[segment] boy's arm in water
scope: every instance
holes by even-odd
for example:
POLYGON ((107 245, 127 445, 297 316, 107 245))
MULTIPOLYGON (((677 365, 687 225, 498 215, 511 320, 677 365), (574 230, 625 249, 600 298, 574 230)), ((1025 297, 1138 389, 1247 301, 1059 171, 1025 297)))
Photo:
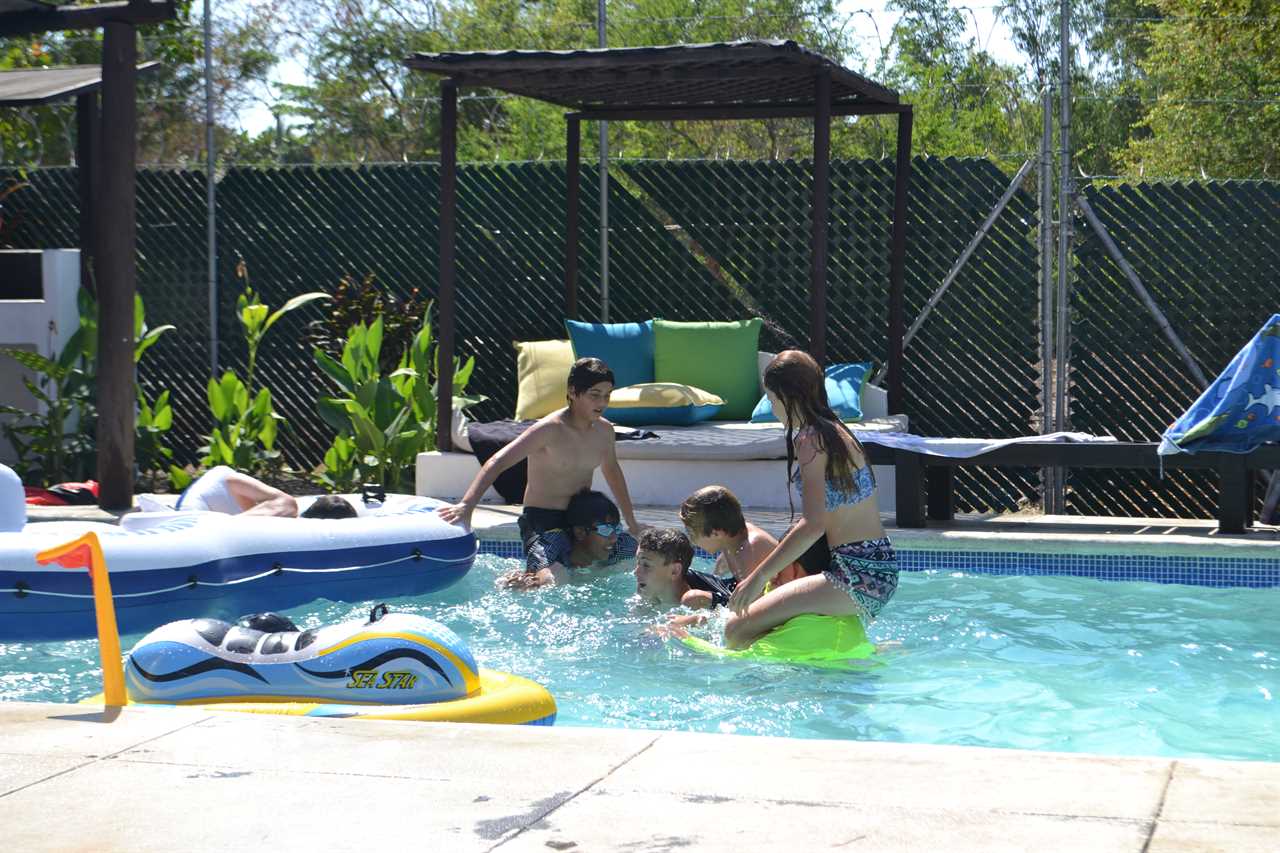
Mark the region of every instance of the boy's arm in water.
POLYGON ((475 477, 459 503, 440 507, 437 511, 438 516, 450 524, 458 524, 470 530, 472 513, 484 494, 501 473, 547 445, 554 427, 551 421, 552 415, 540 420, 488 460, 475 477))
POLYGON ((533 572, 525 570, 519 570, 508 573, 499 579, 499 586, 510 589, 533 589, 566 583, 569 579, 568 570, 558 562, 533 572))
POLYGON ((616 455, 616 442, 610 425, 610 433, 605 457, 601 465, 601 472, 619 508, 623 521, 633 536, 638 537, 643 528, 637 522, 624 475, 616 455))

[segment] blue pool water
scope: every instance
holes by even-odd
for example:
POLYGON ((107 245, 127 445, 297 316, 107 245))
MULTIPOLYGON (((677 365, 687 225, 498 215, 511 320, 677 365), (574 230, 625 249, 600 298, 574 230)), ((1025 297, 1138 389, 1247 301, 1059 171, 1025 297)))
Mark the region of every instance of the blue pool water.
MULTIPOLYGON (((631 599, 635 581, 621 572, 593 583, 524 593, 496 590, 493 580, 516 562, 484 554, 463 582, 429 597, 393 600, 392 607, 438 619, 467 639, 482 666, 519 673, 547 685, 559 703, 558 725, 690 730, 810 738, 840 738, 1141 755, 1192 756, 1280 761, 1280 589, 1218 588, 1052 576, 997 576, 944 571, 904 572, 899 591, 869 635, 882 646, 882 665, 858 674, 708 658, 645 633, 659 614, 631 599)), ((0 699, 71 702, 100 690, 95 641, 0 645, 0 699)), ((369 606, 319 602, 287 613, 306 627, 365 615, 369 606)), ((126 649, 140 636, 124 637, 126 649)))

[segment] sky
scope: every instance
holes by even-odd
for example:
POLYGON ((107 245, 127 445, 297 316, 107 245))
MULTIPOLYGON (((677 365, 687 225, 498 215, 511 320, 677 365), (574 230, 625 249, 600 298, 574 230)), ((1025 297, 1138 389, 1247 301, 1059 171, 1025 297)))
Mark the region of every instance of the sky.
MULTIPOLYGON (((1000 20, 997 13, 1001 7, 990 0, 979 0, 977 5, 952 1, 951 6, 962 11, 970 35, 998 61, 1008 63, 1019 62, 1019 55, 1010 42, 1008 29, 1000 20)), ((861 45, 863 56, 874 57, 879 52, 882 42, 887 40, 900 13, 885 9, 885 0, 842 0, 838 5, 842 17, 849 17, 851 28, 861 45)), ((267 106, 260 105, 241 113, 239 119, 241 128, 255 135, 275 126, 275 120, 267 106)), ((306 83, 306 73, 302 65, 292 60, 284 60, 276 66, 272 75, 272 81, 293 84, 306 83)))

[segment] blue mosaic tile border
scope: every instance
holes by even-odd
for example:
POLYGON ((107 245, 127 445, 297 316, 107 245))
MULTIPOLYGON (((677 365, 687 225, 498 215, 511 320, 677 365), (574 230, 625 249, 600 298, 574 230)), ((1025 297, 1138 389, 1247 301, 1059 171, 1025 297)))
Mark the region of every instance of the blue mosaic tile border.
MULTIPOLYGON (((1215 587, 1244 587, 1259 588, 1280 586, 1280 559, 1153 555, 1093 554, 1056 554, 1017 552, 922 550, 898 549, 899 565, 903 571, 938 571, 1001 575, 1072 575, 1114 581, 1137 581, 1184 584, 1215 587)), ((480 541, 480 553, 518 559, 523 559, 523 548, 518 541, 480 541)), ((698 556, 707 556, 699 549, 698 556)))

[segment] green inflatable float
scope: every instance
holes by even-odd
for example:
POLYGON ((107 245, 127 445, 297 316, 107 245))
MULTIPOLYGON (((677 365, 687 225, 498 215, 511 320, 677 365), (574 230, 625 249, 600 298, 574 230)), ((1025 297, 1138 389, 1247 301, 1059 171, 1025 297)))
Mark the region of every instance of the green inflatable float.
POLYGON ((875 664, 871 660, 877 647, 867 639, 862 621, 856 616, 835 617, 807 614, 795 617, 774 629, 745 649, 728 649, 694 636, 681 637, 681 641, 692 650, 720 657, 769 662, 792 663, 824 668, 843 669, 863 669, 875 664))

